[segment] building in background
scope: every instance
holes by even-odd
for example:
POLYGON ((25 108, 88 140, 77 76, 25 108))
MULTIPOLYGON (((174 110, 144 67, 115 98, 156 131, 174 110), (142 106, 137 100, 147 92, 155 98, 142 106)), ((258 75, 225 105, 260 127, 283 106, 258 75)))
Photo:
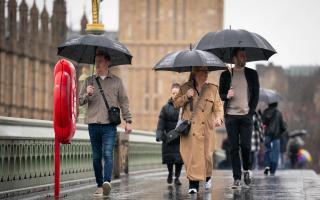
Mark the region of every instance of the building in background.
POLYGON ((320 172, 320 166, 319 162, 320 156, 319 146, 320 136, 320 129, 319 125, 320 117, 320 66, 292 66, 286 69, 279 66, 270 65, 257 65, 257 70, 259 74, 260 78, 261 87, 272 89, 277 91, 281 95, 283 99, 280 105, 281 105, 285 120, 288 124, 289 131, 297 129, 305 129, 308 131, 309 135, 305 138, 306 142, 305 148, 311 152, 313 159, 312 168, 320 172))
MULTIPOLYGON (((169 0, 165 1, 155 0, 120 0, 119 23, 119 32, 106 32, 105 34, 114 39, 118 39, 127 46, 133 56, 133 65, 115 67, 112 71, 121 76, 129 95, 132 112, 134 116, 134 128, 151 131, 155 129, 160 109, 169 99, 170 87, 173 82, 181 83, 187 81, 188 73, 181 74, 168 72, 155 72, 152 68, 161 57, 170 52, 189 48, 191 42, 193 46, 207 32, 223 29, 223 14, 224 0, 169 0)), ((6 25, 0 27, 0 115, 4 116, 51 120, 53 104, 52 100, 53 88, 53 69, 58 57, 56 56, 57 46, 67 38, 84 34, 88 20, 85 14, 81 20, 81 28, 80 32, 69 30, 66 24, 67 13, 65 0, 53 0, 53 16, 49 16, 45 6, 40 14, 35 2, 30 9, 24 0, 18 6, 16 0, 0 1, 0 23, 6 25), (7 18, 4 13, 8 13, 7 18)), ((79 65, 77 71, 80 82, 91 73, 90 67, 85 65, 79 65)), ((209 75, 210 82, 218 83, 219 72, 209 75)))
MULTIPOLYGON (((119 40, 127 46, 133 56, 133 61, 132 66, 126 67, 118 67, 118 72, 121 76, 127 89, 130 100, 130 107, 133 114, 134 124, 134 129, 147 130, 155 130, 158 117, 161 108, 168 100, 170 91, 170 87, 173 82, 184 83, 187 79, 187 74, 182 74, 167 72, 155 72, 152 68, 161 57, 170 52, 189 48, 190 43, 195 44, 202 36, 208 32, 217 30, 223 28, 223 16, 224 0, 168 0, 164 1, 160 0, 119 0, 119 6, 120 10, 119 15, 119 40)), ((212 73, 209 78, 211 82, 216 83, 218 82, 217 76, 221 73, 212 73)))
POLYGON ((67 32, 66 19, 66 5, 65 0, 54 0, 53 14, 50 18, 45 6, 41 13, 34 2, 30 9, 24 0, 18 6, 16 0, 10 0, 6 1, 0 0, 0 96, 0 115, 3 116, 27 118, 52 120, 53 101, 53 68, 57 58, 56 53, 58 44, 65 40, 67 32), (4 14, 7 13, 7 18, 4 14))

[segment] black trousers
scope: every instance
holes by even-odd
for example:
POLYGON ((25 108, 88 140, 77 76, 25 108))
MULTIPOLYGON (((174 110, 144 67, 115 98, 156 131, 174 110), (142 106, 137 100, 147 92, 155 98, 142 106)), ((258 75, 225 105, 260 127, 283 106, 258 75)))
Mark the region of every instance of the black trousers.
MULTIPOLYGON (((177 178, 179 178, 181 173, 182 168, 182 164, 175 164, 175 176, 177 178)), ((167 164, 168 171, 170 175, 173 175, 173 166, 174 164, 167 164)))
POLYGON ((236 180, 241 180, 241 173, 242 175, 241 166, 241 162, 239 152, 241 146, 241 151, 243 167, 244 170, 251 170, 252 165, 250 153, 251 153, 251 141, 253 126, 253 120, 251 115, 225 115, 225 121, 226 129, 228 134, 228 138, 230 145, 230 150, 231 160, 233 172, 233 178, 236 180))

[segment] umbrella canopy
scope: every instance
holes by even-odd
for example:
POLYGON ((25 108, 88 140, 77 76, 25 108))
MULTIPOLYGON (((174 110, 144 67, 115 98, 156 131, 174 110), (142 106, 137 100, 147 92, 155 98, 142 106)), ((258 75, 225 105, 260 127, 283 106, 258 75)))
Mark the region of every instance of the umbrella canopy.
POLYGON ((277 103, 281 100, 281 97, 276 91, 268 89, 262 88, 260 88, 259 99, 259 101, 262 101, 268 104, 277 103))
POLYGON ((94 64, 95 60, 96 50, 100 49, 110 56, 111 64, 110 66, 113 66, 127 64, 131 64, 132 57, 129 51, 124 45, 117 41, 115 41, 103 35, 99 35, 87 34, 88 35, 83 35, 79 37, 69 39, 60 45, 58 47, 58 51, 57 55, 67 58, 79 63, 94 64))
POLYGON ((305 130, 304 129, 300 130, 295 130, 293 131, 288 134, 290 138, 291 137, 298 137, 307 135, 309 133, 305 130))
POLYGON ((172 53, 170 53, 165 56, 155 65, 154 70, 159 71, 166 71, 185 72, 189 72, 193 69, 191 68, 194 67, 207 66, 209 71, 221 70, 225 70, 226 69, 225 65, 218 57, 211 53, 204 51, 199 50, 195 50, 189 49, 191 50, 184 50, 172 53))
POLYGON ((232 55, 231 55, 234 48, 244 48, 246 52, 248 62, 252 61, 267 60, 274 54, 276 53, 275 49, 268 43, 268 41, 261 36, 255 33, 239 29, 240 30, 226 29, 220 31, 214 32, 210 32, 203 36, 195 48, 201 50, 209 51, 213 53, 226 63, 233 63, 232 55))
POLYGON ((311 162, 312 161, 312 157, 310 153, 306 150, 304 149, 300 149, 297 156, 298 163, 303 165, 307 163, 307 162, 311 162))

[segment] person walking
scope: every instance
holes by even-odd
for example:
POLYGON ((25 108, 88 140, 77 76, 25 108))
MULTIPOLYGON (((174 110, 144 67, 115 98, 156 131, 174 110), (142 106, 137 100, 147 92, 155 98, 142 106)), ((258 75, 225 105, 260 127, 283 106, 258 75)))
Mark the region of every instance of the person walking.
POLYGON ((199 181, 205 181, 204 186, 206 190, 210 189, 212 185, 213 156, 215 137, 215 132, 214 127, 222 126, 223 120, 223 106, 218 91, 218 86, 213 84, 207 83, 208 73, 208 68, 205 66, 201 67, 192 67, 192 72, 189 81, 182 85, 178 94, 173 101, 175 108, 182 108, 181 120, 191 120, 191 125, 190 130, 187 136, 180 136, 180 151, 186 170, 186 174, 189 181, 189 187, 188 194, 194 194, 199 191, 199 181))
POLYGON ((95 64, 96 74, 86 78, 80 91, 79 98, 79 104, 82 105, 88 104, 88 108, 85 121, 88 125, 90 140, 92 149, 93 165, 97 185, 97 189, 94 193, 94 196, 108 196, 111 190, 111 181, 113 165, 113 152, 117 131, 117 124, 111 123, 111 117, 107 108, 106 104, 111 108, 116 108, 120 107, 122 113, 122 117, 125 122, 125 132, 130 133, 132 129, 131 122, 132 124, 132 117, 129 108, 129 102, 126 91, 120 78, 109 72, 110 60, 110 56, 103 51, 98 49, 95 56, 95 64), (102 166, 102 158, 104 161, 104 166, 102 166), (104 100, 105 97, 106 102, 104 100))
POLYGON ((288 156, 290 161, 290 165, 291 169, 297 169, 298 167, 298 154, 301 149, 302 149, 305 144, 305 143, 302 137, 300 136, 299 136, 290 137, 290 138, 288 142, 287 147, 288 156))
POLYGON ((228 69, 222 73, 220 77, 220 84, 219 91, 221 99, 224 101, 225 119, 225 123, 228 135, 228 138, 231 144, 231 158, 234 182, 231 188, 235 189, 241 186, 241 180, 242 172, 239 151, 241 146, 244 175, 244 181, 246 185, 250 185, 252 177, 250 151, 251 153, 251 143, 253 124, 253 115, 257 106, 259 98, 259 80, 257 72, 255 70, 245 67, 247 58, 245 49, 241 48, 234 48, 232 54, 235 67, 231 69, 231 73, 228 69))
POLYGON ((170 131, 174 130, 177 124, 179 116, 179 109, 174 107, 173 102, 174 97, 178 94, 180 89, 180 84, 174 83, 171 87, 171 96, 167 104, 162 107, 159 117, 156 133, 156 141, 162 141, 162 163, 167 165, 168 170, 168 174, 167 183, 172 185, 173 181, 173 173, 175 177, 174 182, 175 185, 182 185, 179 179, 182 169, 183 163, 182 159, 180 155, 180 137, 178 137, 169 143, 166 140, 166 133, 170 132, 170 131), (175 173, 172 172, 175 165, 175 173))
POLYGON ((259 169, 258 154, 260 150, 260 147, 264 140, 263 128, 263 124, 262 119, 260 112, 255 112, 253 116, 253 129, 251 143, 251 153, 252 169, 256 169, 257 170, 259 169))
POLYGON ((281 113, 277 108, 278 103, 271 103, 268 108, 264 111, 262 116, 263 122, 265 126, 265 145, 266 149, 264 159, 265 167, 264 174, 267 175, 270 173, 271 175, 275 175, 278 165, 278 163, 280 155, 280 138, 286 130, 286 126, 285 124, 281 113))

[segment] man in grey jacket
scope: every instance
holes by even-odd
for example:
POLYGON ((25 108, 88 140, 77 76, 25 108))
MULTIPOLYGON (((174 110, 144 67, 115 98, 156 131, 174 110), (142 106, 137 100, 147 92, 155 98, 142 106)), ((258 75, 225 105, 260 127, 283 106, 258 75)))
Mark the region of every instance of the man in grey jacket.
POLYGON ((111 188, 111 180, 113 164, 113 150, 115 142, 117 130, 116 125, 110 124, 108 113, 106 106, 101 93, 100 93, 97 80, 99 81, 103 90, 105 96, 110 107, 120 107, 123 119, 125 122, 125 132, 130 133, 132 129, 131 125, 132 121, 132 117, 129 110, 129 101, 121 79, 109 72, 110 58, 105 52, 98 50, 95 57, 96 74, 87 78, 86 79, 80 91, 79 98, 79 104, 82 105, 88 104, 88 109, 85 123, 86 122, 88 125, 90 138, 93 154, 93 164, 96 181, 98 187, 94 195, 95 196, 109 195, 111 188), (104 160, 104 170, 102 166, 102 157, 104 160))

